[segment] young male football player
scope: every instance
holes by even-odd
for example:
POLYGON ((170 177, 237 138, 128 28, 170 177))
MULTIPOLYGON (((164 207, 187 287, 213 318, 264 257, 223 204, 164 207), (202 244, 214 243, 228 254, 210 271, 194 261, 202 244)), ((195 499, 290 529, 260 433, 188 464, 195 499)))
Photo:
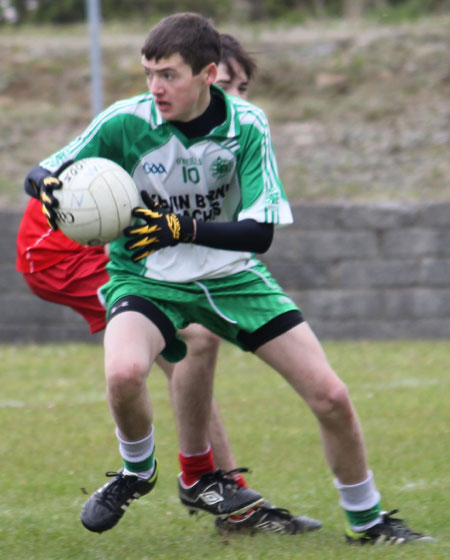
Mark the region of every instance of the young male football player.
MULTIPOLYGON (((267 121, 261 110, 242 100, 227 96, 214 85, 221 48, 220 36, 209 21, 196 14, 184 13, 166 17, 148 33, 141 52, 149 93, 119 102, 103 112, 79 138, 43 162, 43 167, 54 171, 67 160, 93 156, 108 157, 128 170, 142 191, 144 206, 132 212, 139 221, 125 230, 125 235, 110 245, 109 282, 100 289, 109 311, 105 335, 105 367, 108 403, 116 426, 125 467, 106 485, 93 494, 84 505, 81 518, 85 527, 98 533, 114 527, 131 501, 153 490, 157 479, 152 407, 146 381, 150 368, 159 354, 173 363, 183 358, 187 347, 177 331, 191 323, 200 323, 219 336, 255 354, 281 374, 305 401, 317 418, 325 455, 348 520, 347 538, 352 542, 424 540, 431 538, 413 532, 392 515, 381 511, 380 496, 368 465, 361 427, 346 387, 331 368, 320 345, 295 303, 285 294, 255 254, 265 252, 271 244, 274 226, 292 223, 291 211, 280 182, 267 121)), ((179 497, 188 510, 204 510, 221 517, 249 512, 263 500, 256 491, 238 486, 233 478, 215 467, 207 433, 213 378, 194 374, 174 376, 175 413, 180 445, 179 497)), ((54 208, 48 203, 50 218, 54 208)))
MULTIPOLYGON (((80 313, 89 325, 91 334, 104 330, 106 323, 105 309, 101 304, 97 295, 98 289, 109 280, 106 265, 109 259, 103 247, 87 247, 74 242, 57 229, 53 231, 41 209, 41 199, 31 198, 23 215, 17 237, 17 267, 32 291, 44 300, 68 306, 80 313)), ((220 530, 248 530, 294 534, 321 528, 319 521, 303 516, 293 516, 287 509, 277 508, 265 501, 259 509, 248 516, 221 520, 220 530)), ((198 324, 192 324, 181 331, 189 350, 185 359, 175 365, 159 357, 157 361, 167 377, 170 392, 170 380, 175 371, 185 370, 187 376, 191 370, 213 372, 216 364, 219 344, 219 338, 210 331, 198 324)), ((229 94, 246 98, 249 84, 256 70, 256 63, 235 38, 227 34, 222 34, 222 59, 218 66, 217 83, 229 94)), ((239 485, 246 487, 246 479, 237 469, 237 464, 216 402, 213 397, 209 427, 209 438, 216 465, 224 471, 236 470, 234 477, 239 485)), ((30 174, 31 179, 35 173, 46 173, 38 169, 30 174)))

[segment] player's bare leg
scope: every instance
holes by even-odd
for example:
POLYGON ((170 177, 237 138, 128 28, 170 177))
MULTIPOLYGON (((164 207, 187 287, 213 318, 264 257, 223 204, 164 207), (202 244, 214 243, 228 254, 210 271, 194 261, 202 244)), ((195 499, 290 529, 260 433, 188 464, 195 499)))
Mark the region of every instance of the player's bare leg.
POLYGON ((231 445, 228 436, 218 405, 214 397, 211 404, 211 412, 208 430, 208 436, 216 463, 218 467, 226 471, 230 471, 236 469, 238 466, 232 451, 231 445))
POLYGON ((178 480, 179 497, 182 503, 191 513, 201 509, 219 517, 242 513, 262 502, 262 496, 250 488, 240 488, 230 474, 216 468, 209 440, 209 429, 214 375, 219 341, 213 334, 198 325, 191 325, 191 328, 181 333, 187 342, 188 352, 186 358, 177 364, 172 372, 171 387, 171 397, 179 438, 180 451, 179 455, 181 470, 178 480))
POLYGON ((211 404, 213 397, 214 374, 216 366, 220 341, 218 337, 200 325, 193 324, 179 332, 186 342, 188 350, 186 357, 175 365, 170 386, 171 397, 174 409, 174 413, 178 431, 180 449, 191 454, 203 452, 209 445, 208 428, 211 416, 211 404), (180 414, 184 419, 189 418, 194 424, 202 426, 202 435, 186 428, 185 420, 181 426, 180 419, 180 414), (181 390, 183 394, 183 399, 178 398, 181 390), (189 412, 185 413, 185 406, 189 412))
MULTIPOLYGON (((218 349, 218 339, 199 325, 193 325, 181 332, 187 343, 189 350, 185 359, 173 368, 171 364, 163 363, 159 358, 158 363, 164 370, 168 377, 172 376, 171 391, 173 404, 180 436, 180 448, 194 457, 190 459, 181 458, 182 463, 199 459, 202 467, 203 461, 204 445, 211 445, 215 462, 218 467, 226 472, 236 470, 237 466, 223 421, 216 401, 212 398, 210 410, 207 406, 208 400, 212 394, 212 384, 218 349), (201 432, 204 439, 202 446, 194 446, 201 432), (204 424, 209 412, 209 425, 204 424)), ((216 516, 216 525, 222 531, 245 531, 253 533, 257 531, 295 534, 319 529, 322 525, 318 520, 303 516, 293 516, 288 510, 275 507, 270 502, 264 501, 261 507, 254 508, 242 515, 225 517, 216 516)), ((243 475, 238 471, 232 475, 242 492, 255 492, 248 488, 243 475)), ((192 463, 187 464, 192 468, 192 463)))
POLYGON ((153 362, 164 347, 164 340, 158 328, 141 313, 131 311, 117 315, 110 320, 106 328, 104 341, 105 357, 105 370, 107 389, 107 398, 110 409, 117 426, 123 438, 129 441, 137 441, 147 436, 151 428, 153 413, 146 383, 147 378, 153 362))
POLYGON ((326 458, 333 473, 343 484, 354 484, 367 479, 368 468, 362 430, 356 413, 352 404, 346 387, 330 367, 322 348, 314 334, 306 323, 302 323, 282 335, 263 345, 255 353, 280 373, 304 399, 318 419, 326 458))
POLYGON ((83 507, 80 520, 88 530, 99 533, 111 529, 117 524, 132 501, 150 492, 156 484, 158 471, 154 453, 154 444, 152 422, 152 409, 146 383, 147 376, 154 360, 164 347, 164 339, 158 328, 142 314, 133 311, 129 311, 114 316, 109 322, 106 328, 104 341, 105 357, 105 369, 108 403, 117 427, 116 433, 119 441, 119 447, 125 466, 117 472, 106 474, 113 477, 111 481, 92 494, 83 507))
POLYGON ((348 524, 346 532, 347 542, 360 544, 384 542, 392 544, 416 541, 433 541, 433 538, 410 530, 401 519, 393 517, 397 510, 388 513, 381 510, 380 495, 376 488, 372 473, 369 470, 361 426, 345 385, 330 367, 320 344, 307 323, 303 323, 260 347, 255 353, 282 374, 283 376, 304 399, 318 419, 326 459, 335 477, 334 483, 339 492, 340 502, 345 512, 348 524))

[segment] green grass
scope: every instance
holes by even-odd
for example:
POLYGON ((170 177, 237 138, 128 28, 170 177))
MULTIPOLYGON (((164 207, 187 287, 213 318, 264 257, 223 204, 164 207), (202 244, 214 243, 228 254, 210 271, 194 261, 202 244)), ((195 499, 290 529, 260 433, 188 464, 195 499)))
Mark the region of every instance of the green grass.
POLYGON ((90 345, 0 346, 0 372, 3 387, 0 397, 1 459, 0 557, 17 560, 137 560, 213 558, 218 559, 346 559, 373 558, 444 559, 450 557, 449 505, 449 398, 450 342, 344 342, 324 344, 331 362, 349 386, 365 430, 371 466, 384 499, 384 508, 399 507, 413 528, 431 533, 439 539, 439 544, 387 548, 353 549, 342 543, 343 516, 321 452, 316 424, 311 414, 282 379, 253 357, 224 344, 216 379, 216 393, 240 465, 253 468, 247 480, 275 504, 322 519, 325 527, 318 533, 293 537, 268 535, 223 537, 216 533, 209 515, 190 518, 179 504, 176 492, 177 446, 173 419, 170 411, 164 376, 155 368, 148 381, 155 409, 157 454, 162 470, 155 492, 134 504, 116 529, 100 536, 84 531, 79 521, 80 509, 87 496, 81 490, 90 493, 105 481, 103 472, 120 467, 117 444, 105 401, 101 346, 90 345))

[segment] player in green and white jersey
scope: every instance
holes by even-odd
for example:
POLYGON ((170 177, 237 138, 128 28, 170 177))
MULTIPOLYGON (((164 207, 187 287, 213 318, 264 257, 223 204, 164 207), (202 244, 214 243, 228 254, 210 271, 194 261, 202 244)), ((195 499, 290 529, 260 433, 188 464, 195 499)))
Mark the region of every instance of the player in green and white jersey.
MULTIPOLYGON (((146 384, 147 374, 159 353, 171 362, 183 358, 186 348, 177 330, 196 321, 226 340, 254 353, 280 373, 306 402, 318 420, 323 446, 349 525, 347 536, 351 541, 370 542, 385 537, 394 540, 428 540, 381 511, 380 496, 368 466, 361 427, 345 385, 332 370, 319 343, 295 304, 282 290, 254 254, 268 250, 275 226, 292 223, 291 212, 280 182, 266 118, 261 110, 236 98, 227 98, 214 84, 220 55, 220 36, 206 18, 193 14, 176 14, 162 20, 148 34, 142 49, 142 61, 150 93, 117 103, 101 115, 81 137, 43 163, 45 168, 56 168, 66 160, 92 156, 109 157, 129 171, 142 191, 143 205, 132 213, 138 219, 111 248, 110 281, 100 290, 108 307, 109 320, 105 334, 105 365, 108 401, 115 422, 125 466, 112 481, 92 495, 83 508, 81 521, 90 530, 100 532, 114 527, 131 501, 152 490, 157 478, 151 404, 146 384)), ((180 442, 179 496, 183 504, 191 510, 203 509, 219 517, 242 514, 258 506, 263 498, 251 489, 237 487, 231 475, 215 470, 207 435, 213 380, 175 375, 176 419, 180 442)))
MULTIPOLYGON (((262 111, 244 101, 227 97, 212 84, 210 88, 212 103, 209 110, 217 122, 213 130, 204 135, 189 124, 194 136, 180 124, 175 125, 162 119, 157 99, 150 93, 117 103, 95 120, 85 133, 63 150, 42 163, 43 168, 55 170, 66 160, 97 156, 112 158, 131 174, 139 188, 145 190, 161 208, 190 216, 200 222, 212 222, 216 224, 235 221, 252 220, 258 223, 283 224, 292 223, 292 214, 279 180, 267 123, 262 111)), ((249 250, 213 251, 208 247, 198 244, 179 244, 176 249, 164 249, 136 262, 130 259, 130 253, 124 246, 127 238, 111 243, 111 265, 108 271, 121 271, 162 281, 179 282, 192 282, 200 279, 219 278, 240 272, 256 264, 249 250), (181 259, 184 263, 182 267, 173 265, 181 259)), ((203 116, 207 129, 212 119, 203 116)), ((271 228, 265 228, 267 240, 271 235, 271 228)))
MULTIPOLYGON (((104 269, 107 260, 92 248, 79 246, 73 259, 79 259, 79 264, 69 282, 65 279, 61 285, 55 285, 59 293, 50 295, 52 301, 61 302, 63 297, 70 301, 72 307, 79 309, 83 306, 88 305, 90 314, 87 320, 96 320, 95 328, 102 331, 106 325, 100 322, 101 305, 96 303, 96 296, 98 288, 109 279, 104 269), (83 275, 87 273, 85 256, 94 254, 96 261, 96 272, 87 279, 83 275), (83 279, 83 292, 78 292, 78 273, 83 279)), ((224 520, 216 517, 216 525, 223 531, 246 531, 252 534, 256 531, 296 534, 319 529, 322 524, 316 520, 305 516, 294 516, 286 509, 276 507, 265 499, 262 506, 244 516, 231 516, 224 520)), ((170 364, 160 356, 156 361, 167 376, 170 394, 172 376, 183 370, 188 377, 192 371, 201 376, 213 375, 217 358, 219 338, 199 324, 192 324, 180 332, 188 347, 187 357, 176 364, 170 364)), ((246 99, 249 83, 256 71, 256 65, 252 57, 235 38, 227 34, 221 34, 222 50, 216 82, 226 93, 246 99)), ((238 465, 234 457, 225 427, 216 400, 212 399, 209 427, 209 438, 215 464, 225 471, 235 470, 234 478, 239 486, 246 487, 247 483, 242 473, 237 470, 238 465)), ((33 245, 33 258, 47 250, 54 255, 64 242, 64 237, 59 236, 57 231, 49 233, 48 227, 43 227, 24 239, 24 227, 30 225, 24 220, 21 240, 22 244, 39 239, 39 249, 33 245)), ((44 289, 48 295, 47 281, 54 285, 54 273, 59 278, 64 272, 64 256, 61 252, 58 263, 50 265, 37 275, 33 274, 33 285, 40 295, 44 289)), ((51 172, 37 165, 28 175, 25 184, 28 193, 37 197, 37 186, 40 177, 50 175, 53 186, 57 180, 51 177, 51 172)), ((83 307, 85 319, 87 310, 83 307)))

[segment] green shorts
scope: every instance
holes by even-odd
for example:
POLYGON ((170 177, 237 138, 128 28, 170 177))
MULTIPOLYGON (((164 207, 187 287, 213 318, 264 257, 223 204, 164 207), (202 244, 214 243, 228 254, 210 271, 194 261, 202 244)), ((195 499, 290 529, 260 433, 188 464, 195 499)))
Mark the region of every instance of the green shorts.
MULTIPOLYGON (((244 350, 249 350, 242 337, 242 333, 253 333, 277 317, 291 311, 301 312, 294 302, 282 289, 270 274, 265 266, 261 263, 252 268, 227 277, 186 283, 175 283, 158 281, 144 277, 110 271, 110 281, 101 288, 100 293, 107 307, 109 317, 111 309, 119 299, 134 296, 148 301, 155 306, 169 319, 176 331, 186 327, 191 323, 199 323, 222 338, 235 344, 244 350)), ((186 345, 177 333, 169 342, 161 355, 170 362, 182 360, 186 353, 186 345)))

